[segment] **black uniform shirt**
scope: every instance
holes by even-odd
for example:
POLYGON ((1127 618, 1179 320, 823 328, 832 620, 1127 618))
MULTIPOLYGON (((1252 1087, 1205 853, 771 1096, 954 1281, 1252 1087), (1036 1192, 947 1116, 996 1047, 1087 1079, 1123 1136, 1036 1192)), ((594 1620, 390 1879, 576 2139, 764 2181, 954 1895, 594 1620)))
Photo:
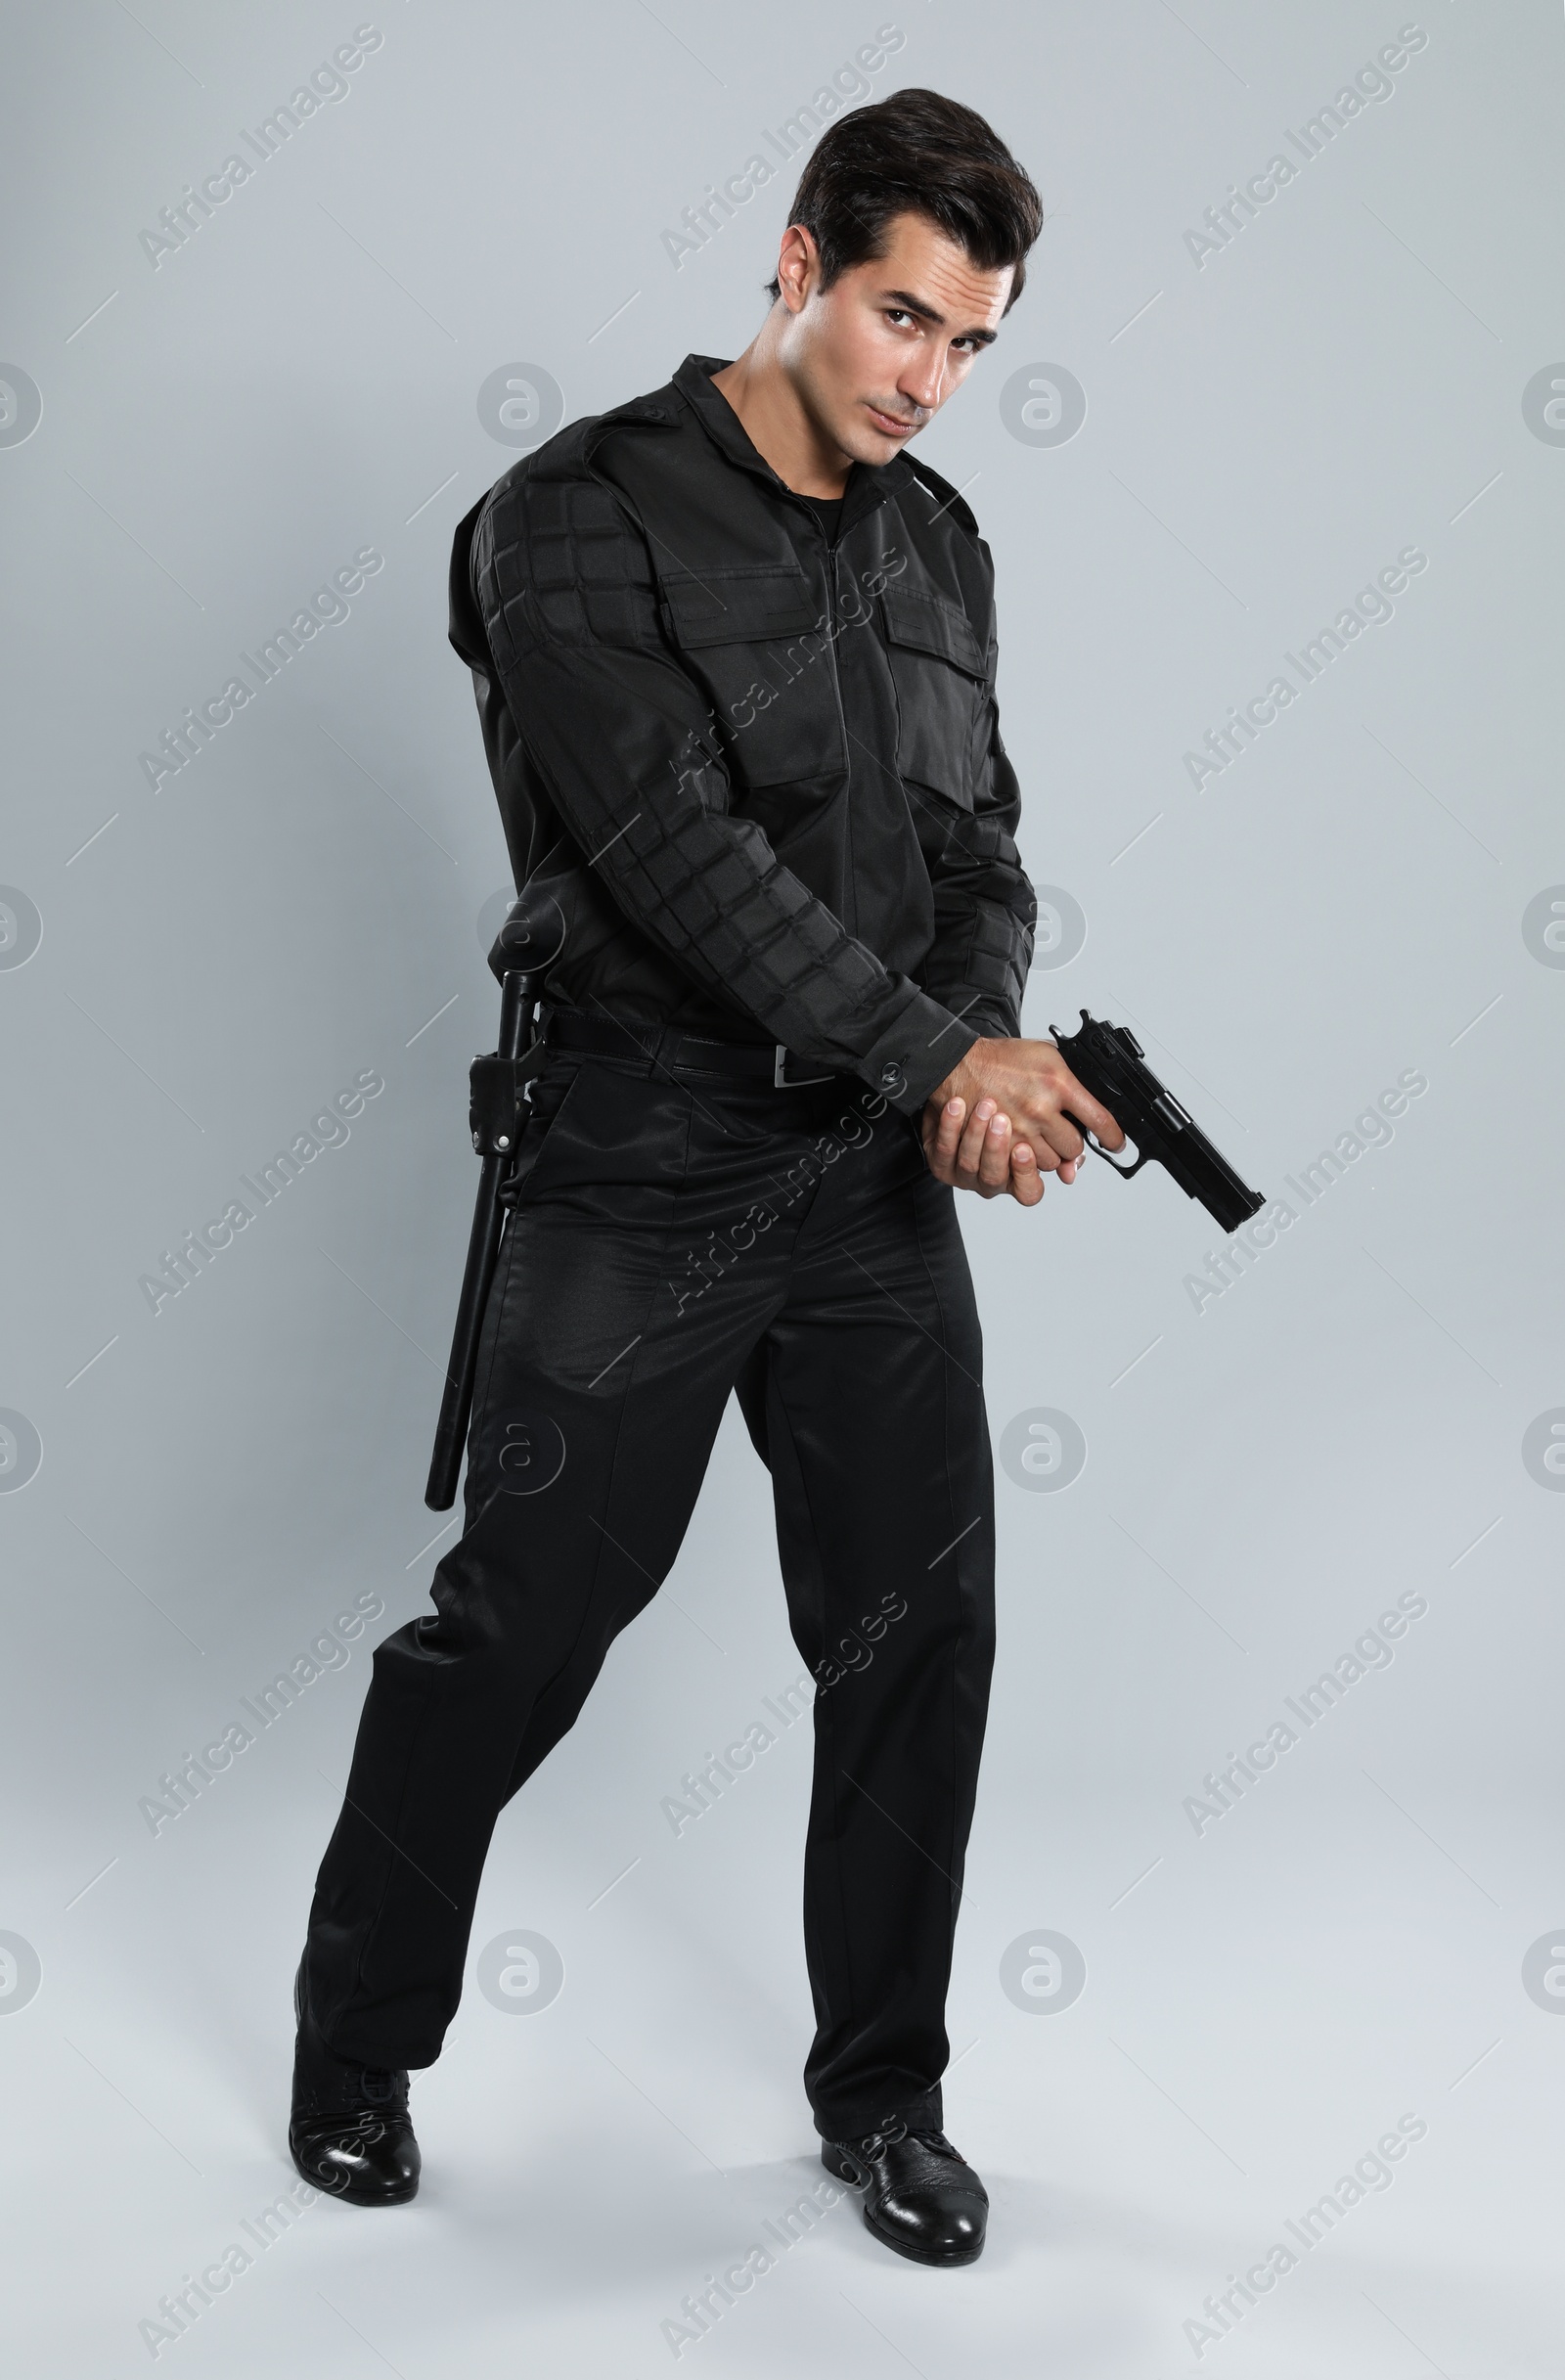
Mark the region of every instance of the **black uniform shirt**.
POLYGON ((784 487, 710 380, 722 361, 691 355, 663 389, 572 425, 514 466, 458 527, 451 571, 451 640, 470 668, 516 884, 559 901, 564 936, 545 983, 549 1000, 600 1014, 783 1045, 804 1060, 862 1079, 913 1114, 980 1034, 1014 1036, 1032 946, 1034 900, 1014 845, 1020 794, 997 724, 992 558, 958 491, 902 455, 879 469, 852 466, 833 544, 813 502, 784 487))
POLYGON ((823 524, 828 546, 835 546, 839 536, 846 494, 846 489, 837 498, 824 498, 805 495, 802 500, 809 505, 823 524))

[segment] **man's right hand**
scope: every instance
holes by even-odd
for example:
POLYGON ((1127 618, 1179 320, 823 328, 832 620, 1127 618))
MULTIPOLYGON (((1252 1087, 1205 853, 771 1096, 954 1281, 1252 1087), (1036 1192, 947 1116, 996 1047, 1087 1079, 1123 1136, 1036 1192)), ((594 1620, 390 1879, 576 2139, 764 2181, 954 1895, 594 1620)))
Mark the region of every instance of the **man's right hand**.
POLYGON ((1007 1192, 1024 1205, 1038 1204, 1044 1193, 1044 1174, 1057 1172, 1062 1183, 1071 1184, 1087 1147, 1082 1134, 1063 1112, 1067 1109, 1110 1150, 1125 1146, 1125 1135, 1114 1116, 1084 1088, 1051 1041, 980 1038, 928 1100, 921 1124, 926 1160, 937 1181, 990 1197, 1007 1192))

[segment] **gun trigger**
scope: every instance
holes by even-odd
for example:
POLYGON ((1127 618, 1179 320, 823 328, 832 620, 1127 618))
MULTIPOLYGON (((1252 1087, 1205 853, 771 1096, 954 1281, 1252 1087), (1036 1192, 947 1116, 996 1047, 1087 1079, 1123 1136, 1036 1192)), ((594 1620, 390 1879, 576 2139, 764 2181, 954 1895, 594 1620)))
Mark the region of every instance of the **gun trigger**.
POLYGON ((1089 1147, 1104 1159, 1121 1179, 1129 1179, 1148 1160, 1145 1153, 1139 1150, 1133 1162, 1127 1166, 1119 1163, 1113 1153, 1107 1150, 1090 1129, 1078 1126, 1082 1131, 1089 1147))

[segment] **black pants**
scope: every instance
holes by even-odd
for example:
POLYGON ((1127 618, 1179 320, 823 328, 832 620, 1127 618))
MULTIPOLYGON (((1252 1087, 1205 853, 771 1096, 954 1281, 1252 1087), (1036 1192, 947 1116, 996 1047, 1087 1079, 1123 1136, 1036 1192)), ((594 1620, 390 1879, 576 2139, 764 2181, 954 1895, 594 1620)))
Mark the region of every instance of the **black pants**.
POLYGON ((342 2056, 397 2068, 432 2063, 457 2004, 480 1875, 497 1815, 572 1725, 616 1636, 648 1602, 678 1554, 731 1389, 771 1474, 791 1634, 815 1681, 813 1792, 805 1854, 804 1927, 817 2028, 803 2077, 819 2132, 858 2137, 892 2118, 938 2127, 948 2044, 943 2012, 993 1662, 993 1498, 978 1323, 952 1193, 928 1176, 914 1124, 852 1081, 786 1090, 606 1060, 552 1055, 541 1078, 481 1343, 466 1481, 465 1534, 435 1568, 430 1615, 402 1626, 377 1648, 343 1809, 320 1870, 305 1953, 308 2000, 327 2043, 342 2056))

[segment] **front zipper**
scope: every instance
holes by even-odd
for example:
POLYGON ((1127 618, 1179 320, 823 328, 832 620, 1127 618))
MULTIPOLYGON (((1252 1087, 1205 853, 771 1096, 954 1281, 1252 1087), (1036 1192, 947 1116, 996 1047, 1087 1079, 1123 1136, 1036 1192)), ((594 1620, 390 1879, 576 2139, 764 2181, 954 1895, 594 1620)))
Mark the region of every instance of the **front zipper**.
POLYGON ((810 517, 822 546, 826 568, 827 607, 828 648, 847 781, 847 799, 844 812, 846 849, 844 882, 846 894, 843 922, 857 935, 858 925, 853 845, 853 817, 852 802, 853 765, 836 656, 836 612, 833 599, 839 591, 836 574, 841 542, 834 548, 827 545, 825 528, 811 509, 810 517))

